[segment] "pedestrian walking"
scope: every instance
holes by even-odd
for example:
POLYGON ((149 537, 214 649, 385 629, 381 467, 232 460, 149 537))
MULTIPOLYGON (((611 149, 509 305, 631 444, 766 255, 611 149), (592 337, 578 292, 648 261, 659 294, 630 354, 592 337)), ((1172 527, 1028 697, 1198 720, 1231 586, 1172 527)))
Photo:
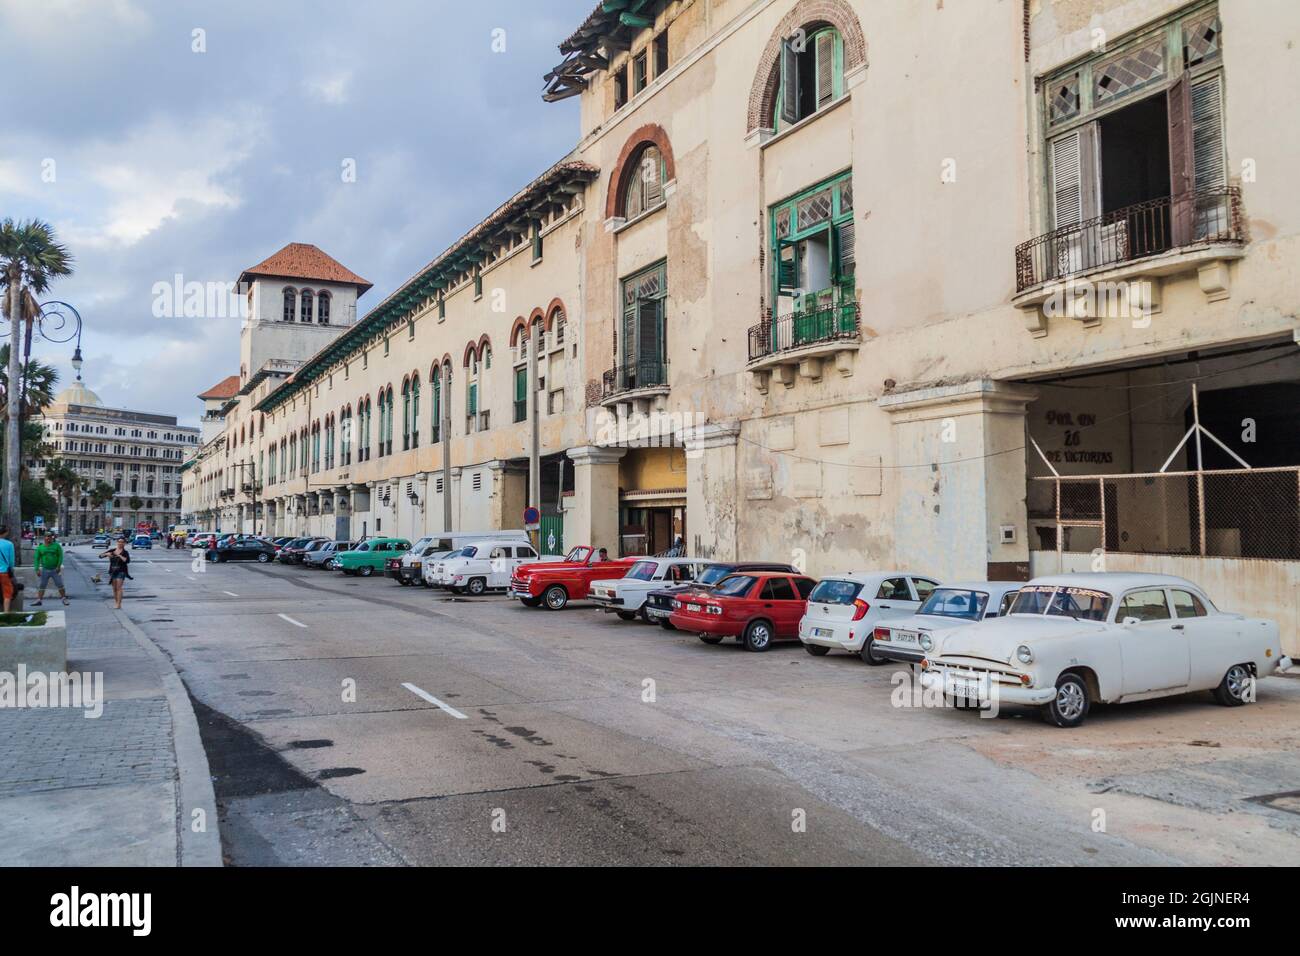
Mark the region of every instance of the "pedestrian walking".
POLYGON ((52 533, 47 532, 42 543, 37 545, 34 551, 34 564, 39 576, 37 595, 33 606, 38 607, 42 605, 45 592, 51 580, 55 585, 64 606, 69 604, 61 572, 64 561, 63 548, 52 533))
POLYGON ((9 538, 9 526, 0 525, 0 595, 3 599, 3 611, 9 612, 16 590, 16 584, 14 575, 15 555, 14 543, 9 538))
POLYGON ((126 542, 124 537, 118 537, 114 547, 100 554, 100 558, 107 557, 109 561, 109 580, 112 587, 116 610, 120 609, 122 600, 125 581, 132 578, 129 572, 130 555, 126 548, 126 542))

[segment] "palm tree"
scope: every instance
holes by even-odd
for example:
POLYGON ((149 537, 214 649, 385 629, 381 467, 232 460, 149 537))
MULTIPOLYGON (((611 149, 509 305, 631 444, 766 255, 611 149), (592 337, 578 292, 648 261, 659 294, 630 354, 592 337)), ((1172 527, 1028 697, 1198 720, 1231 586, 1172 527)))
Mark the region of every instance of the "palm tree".
MULTIPOLYGON (((19 381, 23 399, 20 411, 23 418, 30 418, 38 414, 47 406, 53 402, 59 376, 57 370, 53 367, 29 358, 21 368, 19 381)), ((10 344, 0 345, 0 409, 7 410, 8 394, 8 375, 10 344)))
POLYGON ((135 519, 132 524, 133 532, 139 521, 139 512, 145 502, 137 496, 132 495, 129 501, 129 506, 134 513, 135 519))
POLYGON ((101 480, 89 489, 89 498, 91 505, 100 513, 100 530, 104 530, 107 524, 107 518, 104 512, 105 506, 114 499, 115 493, 113 486, 105 481, 101 480))
MULTIPOLYGON (((44 293, 53 278, 70 274, 72 259, 66 248, 58 242, 50 224, 35 219, 19 222, 7 217, 0 225, 0 286, 5 292, 2 302, 2 313, 10 323, 10 351, 7 368, 9 382, 17 381, 21 373, 19 358, 25 329, 30 327, 39 312, 36 296, 44 293)), ((4 511, 12 534, 17 541, 21 524, 20 495, 20 403, 7 402, 4 511)))
POLYGON ((58 521, 60 533, 65 536, 69 535, 68 521, 70 521, 71 502, 82 482, 81 476, 61 459, 56 458, 48 464, 45 470, 45 478, 52 488, 59 503, 61 513, 58 521), (62 506, 65 500, 69 504, 65 510, 62 506), (64 512, 69 519, 65 521, 64 512))

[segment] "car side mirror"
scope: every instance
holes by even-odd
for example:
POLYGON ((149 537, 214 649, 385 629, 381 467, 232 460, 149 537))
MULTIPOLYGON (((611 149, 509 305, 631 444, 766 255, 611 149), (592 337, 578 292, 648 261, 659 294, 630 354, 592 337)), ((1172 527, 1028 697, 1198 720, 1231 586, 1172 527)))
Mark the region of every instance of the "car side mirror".
POLYGON ((1123 617, 1122 626, 1126 627, 1136 625, 1142 623, 1139 618, 1131 616, 1123 617))

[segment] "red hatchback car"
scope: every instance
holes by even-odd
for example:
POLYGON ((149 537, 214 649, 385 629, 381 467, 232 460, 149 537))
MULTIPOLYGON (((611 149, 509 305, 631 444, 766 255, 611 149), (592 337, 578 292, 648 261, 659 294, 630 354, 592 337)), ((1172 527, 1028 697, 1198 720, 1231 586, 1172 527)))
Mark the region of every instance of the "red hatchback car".
POLYGON ((670 622, 678 629, 697 633, 705 643, 718 644, 725 637, 739 637, 749 651, 766 651, 774 640, 797 639, 799 623, 805 612, 807 599, 818 581, 795 573, 762 572, 733 574, 725 578, 706 594, 687 594, 675 600, 670 622))

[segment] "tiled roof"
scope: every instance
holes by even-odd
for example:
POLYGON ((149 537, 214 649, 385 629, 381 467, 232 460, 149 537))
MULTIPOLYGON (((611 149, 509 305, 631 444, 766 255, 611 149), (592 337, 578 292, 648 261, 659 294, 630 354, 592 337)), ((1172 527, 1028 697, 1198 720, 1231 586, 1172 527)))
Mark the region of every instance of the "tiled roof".
POLYGON ((230 375, 197 397, 202 400, 213 399, 228 399, 239 393, 239 375, 230 375))
POLYGON ((249 276, 262 276, 280 278, 317 280, 357 286, 361 295, 373 285, 348 269, 314 245, 306 243, 290 243, 262 262, 244 271, 239 278, 241 283, 249 276))

